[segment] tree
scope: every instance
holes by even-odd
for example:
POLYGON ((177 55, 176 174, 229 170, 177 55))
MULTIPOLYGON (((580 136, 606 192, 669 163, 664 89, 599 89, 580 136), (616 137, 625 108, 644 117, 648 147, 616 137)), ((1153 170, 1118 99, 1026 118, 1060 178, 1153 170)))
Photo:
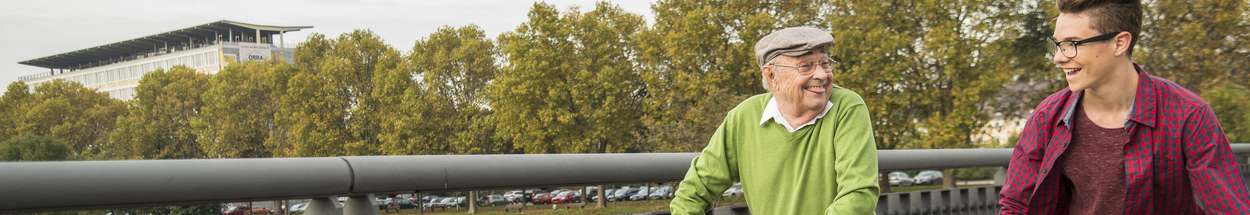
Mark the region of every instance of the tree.
MULTIPOLYGON (((1014 41, 1022 35, 1018 12, 1029 8, 1020 1, 966 1, 953 5, 946 2, 880 1, 834 0, 833 19, 829 20, 836 41, 831 49, 833 57, 841 62, 834 71, 833 81, 861 94, 867 103, 873 119, 876 139, 879 149, 907 148, 926 148, 933 149, 974 147, 972 137, 980 132, 990 118, 989 112, 997 107, 998 93, 1019 71, 1012 68, 1010 55, 1017 51, 1030 51, 1013 49, 1014 41)), ((943 187, 953 187, 953 180, 946 180, 943 187)), ((944 175, 956 175, 950 169, 944 175)))
POLYGON ((1233 142, 1250 142, 1250 110, 1244 103, 1250 98, 1246 90, 1250 81, 1250 48, 1250 15, 1250 1, 1224 1, 1200 0, 1179 2, 1167 1, 1147 1, 1141 36, 1134 52, 1134 58, 1149 74, 1166 78, 1200 95, 1211 107, 1217 116, 1229 140, 1233 142))
POLYGON ((1242 86, 1229 82, 1219 82, 1219 83, 1207 89, 1201 96, 1211 107, 1216 114, 1228 140, 1232 143, 1250 143, 1250 106, 1245 105, 1246 101, 1250 101, 1250 90, 1242 86))
POLYGON ((749 96, 766 92, 761 83, 760 68, 754 57, 754 43, 769 33, 787 27, 811 25, 823 27, 821 9, 828 6, 827 1, 738 1, 666 0, 657 2, 653 7, 656 17, 654 26, 638 34, 639 42, 638 59, 646 86, 643 94, 646 98, 645 135, 655 151, 692 152, 701 150, 728 111, 749 96))
POLYGON ((279 83, 272 87, 278 95, 271 97, 277 100, 278 108, 275 120, 280 130, 275 137, 265 143, 267 148, 282 150, 273 152, 278 157, 361 155, 379 154, 380 146, 377 136, 380 123, 376 115, 379 107, 373 97, 375 73, 392 69, 399 64, 400 55, 369 30, 356 30, 331 40, 319 34, 314 34, 296 48, 295 71, 280 71, 272 78, 279 83))
POLYGON ((18 134, 18 124, 23 121, 22 118, 25 114, 29 101, 31 97, 28 85, 21 81, 17 81, 10 84, 3 96, 0 96, 0 139, 8 139, 18 134))
POLYGON ((78 83, 61 80, 52 80, 41 84, 33 89, 33 94, 23 82, 15 82, 10 85, 4 97, 0 98, 0 119, 0 138, 6 139, 18 136, 46 136, 58 139, 71 147, 75 154, 85 151, 100 150, 106 141, 108 133, 115 129, 116 118, 125 114, 125 104, 121 101, 109 98, 107 94, 84 87, 78 83))
POLYGON ((248 158, 271 157, 271 151, 263 145, 277 127, 274 121, 275 103, 271 97, 273 93, 269 78, 273 70, 288 70, 292 68, 286 61, 272 59, 268 61, 246 61, 240 64, 231 64, 210 79, 210 88, 202 96, 205 105, 201 113, 192 124, 199 134, 197 142, 207 157, 214 158, 248 158))
POLYGON ((428 37, 417 40, 403 67, 378 74, 374 97, 378 100, 381 117, 383 125, 379 136, 386 154, 474 154, 504 152, 509 151, 494 140, 494 123, 485 89, 499 71, 495 63, 497 49, 480 28, 473 25, 457 28, 443 27, 428 37))
POLYGON ((1173 1, 1147 1, 1143 21, 1142 31, 1133 56, 1149 74, 1169 79, 1199 94, 1203 93, 1206 89, 1225 81, 1230 81, 1244 86, 1250 82, 1250 50, 1245 49, 1250 43, 1250 15, 1246 11, 1250 10, 1250 2, 1241 1, 1196 0, 1179 2, 1173 1))
POLYGON ((16 136, 0 144, 0 161, 48 161, 65 160, 69 158, 74 154, 68 145, 57 139, 44 136, 16 136))
POLYGON ((621 152, 630 149, 631 132, 640 127, 640 115, 642 108, 640 97, 642 86, 632 54, 636 48, 634 39, 645 24, 640 15, 629 13, 606 2, 599 2, 593 11, 581 14, 575 7, 562 14, 552 5, 536 3, 529 13, 529 20, 512 32, 505 33, 499 37, 503 53, 508 61, 489 88, 499 136, 529 153, 621 152))
POLYGON ((128 159, 185 159, 206 157, 197 141, 198 132, 190 125, 199 115, 204 104, 201 95, 210 88, 210 75, 197 72, 193 69, 183 66, 174 66, 167 71, 162 69, 147 74, 141 79, 134 98, 129 101, 129 115, 117 118, 117 130, 110 135, 110 142, 119 148, 122 157, 128 159))

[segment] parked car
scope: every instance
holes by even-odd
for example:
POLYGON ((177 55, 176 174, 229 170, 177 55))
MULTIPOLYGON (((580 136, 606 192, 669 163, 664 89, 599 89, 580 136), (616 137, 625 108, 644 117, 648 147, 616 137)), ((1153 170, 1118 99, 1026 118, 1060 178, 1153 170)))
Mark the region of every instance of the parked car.
POLYGON ((424 203, 423 204, 422 208, 427 208, 446 207, 440 204, 443 200, 449 198, 453 198, 451 197, 433 197, 431 201, 424 203))
POLYGON ((455 203, 455 207, 467 207, 466 202, 466 198, 468 197, 463 197, 463 196, 461 197, 456 197, 455 203))
POLYGON ((570 203, 581 202, 580 199, 581 195, 579 191, 566 191, 557 195, 550 200, 554 204, 570 203))
POLYGON ((549 192, 550 196, 554 198, 557 195, 566 191, 571 191, 568 189, 556 189, 556 190, 549 192))
POLYGON ((533 204, 551 204, 551 200, 552 196, 548 193, 536 193, 538 194, 534 194, 534 195, 531 202, 533 204))
POLYGON ((489 196, 484 196, 479 199, 478 201, 478 205, 481 206, 501 206, 509 204, 509 201, 504 198, 503 196, 499 195, 487 195, 489 196))
POLYGON ((457 206, 458 201, 463 201, 459 199, 464 197, 446 197, 448 198, 444 198, 439 202, 434 204, 434 206, 440 206, 444 208, 457 207, 458 205, 457 206))
POLYGON ((509 191, 504 194, 503 193, 504 198, 510 202, 521 202, 523 199, 524 191, 519 190, 515 190, 513 191, 509 191))
POLYGON ((669 198, 672 194, 672 188, 668 186, 664 186, 652 192, 649 196, 652 199, 665 199, 669 198))
POLYGON ((304 213, 309 203, 298 203, 292 205, 289 211, 291 213, 304 213))
MULTIPOLYGON (((391 199, 391 200, 383 203, 386 205, 381 207, 382 209, 386 208, 386 206, 394 205, 401 209, 413 209, 417 208, 418 204, 414 204, 408 199, 400 198, 391 199)), ((384 205, 381 202, 380 205, 384 205)))
POLYGON ((429 203, 433 200, 437 198, 440 198, 440 196, 434 195, 428 195, 422 197, 420 202, 423 203, 429 203))
POLYGON ((743 191, 742 186, 740 182, 738 182, 728 189, 723 193, 723 196, 742 196, 744 192, 743 191))
POLYGON ((623 189, 618 189, 614 195, 610 199, 609 197, 609 201, 620 201, 627 200, 628 198, 634 194, 635 194, 640 190, 637 188, 621 188, 623 189))
POLYGON ((547 191, 542 189, 529 189, 524 191, 524 199, 520 202, 532 202, 534 195, 538 193, 547 193, 547 191))
POLYGON ((943 174, 939 171, 929 170, 927 171, 923 171, 917 174, 913 179, 915 184, 929 184, 940 183, 943 179, 943 174))
MULTIPOLYGON (((646 200, 649 196, 650 193, 646 190, 642 189, 640 189, 640 191, 629 197, 629 200, 634 201, 642 200, 646 200)), ((652 190, 656 190, 658 189, 654 189, 652 190)))
POLYGON ((898 171, 889 173, 889 182, 891 186, 910 186, 914 184, 914 180, 910 176, 903 172, 896 172, 898 171))
MULTIPOLYGON (((599 199, 599 197, 597 193, 589 193, 590 196, 588 197, 589 201, 593 202, 597 202, 599 199)), ((614 193, 615 189, 606 189, 604 192, 604 197, 607 198, 611 198, 611 197, 614 193)))
POLYGON ((249 211, 249 205, 239 205, 235 206, 231 206, 221 213, 224 215, 239 215, 262 214, 269 214, 273 211, 262 206, 257 206, 253 205, 249 211))

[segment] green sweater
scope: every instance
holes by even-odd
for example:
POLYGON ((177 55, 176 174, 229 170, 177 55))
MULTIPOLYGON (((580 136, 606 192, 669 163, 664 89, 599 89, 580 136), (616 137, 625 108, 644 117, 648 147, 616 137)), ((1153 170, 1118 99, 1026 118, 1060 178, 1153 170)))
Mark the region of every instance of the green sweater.
POLYGON ((879 197, 877 155, 868 111, 861 97, 853 92, 834 85, 830 100, 834 105, 825 116, 816 122, 791 133, 784 126, 773 121, 759 124, 764 109, 773 94, 769 93, 754 96, 746 100, 730 111, 701 154, 694 159, 670 206, 673 214, 705 214, 716 200, 740 177, 749 210, 754 214, 873 214, 879 197))

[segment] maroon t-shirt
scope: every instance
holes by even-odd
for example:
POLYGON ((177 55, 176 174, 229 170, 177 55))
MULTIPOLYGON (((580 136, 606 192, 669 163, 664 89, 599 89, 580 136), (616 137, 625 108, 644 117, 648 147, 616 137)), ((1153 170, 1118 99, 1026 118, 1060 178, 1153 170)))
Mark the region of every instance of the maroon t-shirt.
POLYGON ((1101 215, 1110 214, 1123 214, 1126 191, 1124 146, 1128 141, 1129 135, 1123 127, 1117 128, 1103 128, 1093 122, 1085 113, 1079 104, 1075 111, 1072 140, 1069 146, 1060 157, 1061 173, 1072 182, 1071 202, 1069 208, 1069 213, 1074 215, 1095 214, 1101 215))

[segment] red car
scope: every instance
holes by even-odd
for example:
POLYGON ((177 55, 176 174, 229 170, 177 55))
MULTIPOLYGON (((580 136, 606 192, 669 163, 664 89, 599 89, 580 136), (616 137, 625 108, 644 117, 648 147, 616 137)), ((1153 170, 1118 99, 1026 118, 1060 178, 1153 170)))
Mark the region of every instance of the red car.
POLYGON ((581 196, 579 191, 566 191, 557 195, 550 200, 552 204, 580 202, 580 198, 581 196))
POLYGON ((535 196, 533 197, 531 202, 534 204, 551 204, 552 202, 552 196, 548 193, 538 193, 533 195, 535 196))

